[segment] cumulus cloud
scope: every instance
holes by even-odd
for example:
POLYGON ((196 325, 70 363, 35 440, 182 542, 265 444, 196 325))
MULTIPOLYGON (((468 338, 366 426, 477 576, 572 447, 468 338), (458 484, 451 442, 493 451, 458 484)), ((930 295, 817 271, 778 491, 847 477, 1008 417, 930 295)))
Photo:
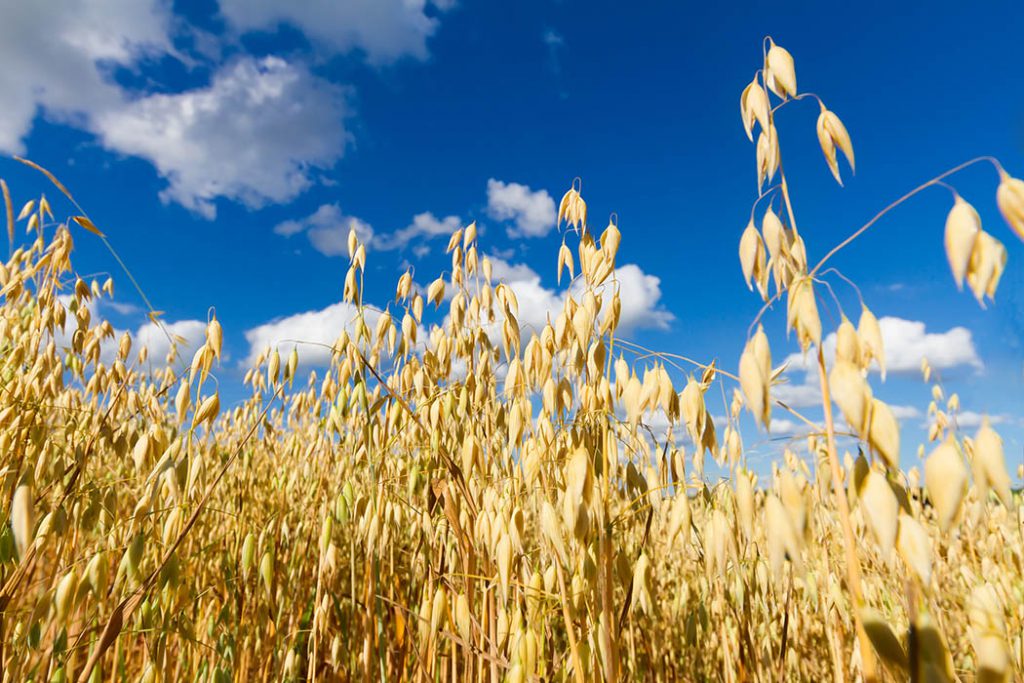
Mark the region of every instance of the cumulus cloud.
MULTIPOLYGON (((361 50, 370 63, 388 63, 407 55, 421 60, 428 56, 426 41, 438 27, 438 12, 451 6, 443 0, 372 0, 284 3, 267 0, 225 0, 220 4, 227 30, 220 37, 185 25, 166 0, 54 0, 50 2, 13 2, 4 7, 0 36, 0 152, 25 154, 25 141, 38 115, 92 133, 107 150, 149 161, 168 185, 159 195, 166 202, 175 202, 210 219, 215 216, 218 197, 238 202, 250 208, 289 201, 317 181, 318 171, 331 168, 343 155, 350 139, 346 123, 352 113, 350 89, 316 76, 302 60, 247 56, 237 38, 241 33, 289 24, 303 33, 323 55, 361 50), (191 67, 201 64, 213 73, 207 83, 171 92, 131 92, 112 78, 115 72, 128 70, 144 77, 147 65, 169 58, 191 67), (235 55, 233 61, 222 63, 224 54, 235 55)), ((330 242, 329 235, 320 235, 320 243, 330 242)))
POLYGON ((661 307, 661 299, 660 278, 643 272, 636 264, 628 264, 615 269, 615 276, 619 284, 619 293, 621 301, 620 331, 629 332, 639 329, 650 329, 667 330, 674 317, 671 313, 661 307))
POLYGON ((158 364, 163 362, 170 349, 171 339, 175 340, 178 344, 177 348, 178 356, 185 364, 190 362, 195 352, 205 339, 206 327, 206 322, 199 320, 183 320, 163 323, 163 329, 152 321, 148 321, 138 328, 133 337, 136 348, 147 347, 149 356, 153 363, 158 364))
POLYGON ((539 281, 540 277, 528 264, 512 264, 504 257, 493 253, 489 258, 491 263, 492 279, 499 282, 513 282, 536 279, 539 281))
POLYGON ((491 258, 493 279, 506 283, 513 291, 519 304, 518 322, 521 328, 539 334, 549 317, 554 320, 564 303, 564 292, 557 292, 542 285, 540 275, 524 264, 513 265, 501 259, 491 258), (507 276, 499 278, 499 274, 507 276))
MULTIPOLYGON (((324 366, 330 359, 330 348, 345 329, 351 332, 358 310, 351 303, 339 302, 322 309, 303 312, 275 319, 247 330, 245 336, 249 349, 244 364, 252 364, 265 348, 278 348, 282 354, 289 353, 292 347, 298 346, 300 363, 324 366)), ((494 279, 503 281, 513 289, 519 303, 519 324, 525 330, 539 332, 551 314, 552 319, 561 311, 567 292, 547 288, 542 285, 540 276, 527 265, 506 263, 503 259, 491 258, 494 279)), ((661 307, 659 278, 643 273, 636 265, 626 265, 616 271, 622 290, 622 310, 620 331, 625 333, 644 328, 665 328, 673 316, 661 307)), ((367 323, 372 329, 380 314, 368 308, 365 312, 367 323)))
POLYGON ((67 0, 58 3, 40 2, 5 2, 0 30, 0 58, 4 67, 0 70, 0 152, 25 154, 24 140, 40 110, 49 118, 77 124, 91 112, 118 106, 122 99, 121 90, 106 76, 113 67, 132 68, 148 56, 170 53, 173 49, 168 34, 171 17, 166 3, 155 0, 108 0, 104 2, 85 0, 67 0))
POLYGON ((171 28, 175 21, 166 2, 139 0, 110 0, 103 2, 65 0, 56 12, 53 3, 14 3, 5 10, 0 32, 0 152, 25 153, 24 141, 37 114, 95 133, 107 150, 148 160, 169 185, 160 195, 211 219, 215 214, 214 198, 223 197, 255 208, 270 202, 287 202, 312 184, 312 171, 330 167, 340 158, 349 139, 343 122, 350 113, 346 89, 313 76, 306 67, 273 57, 255 59, 246 57, 216 70, 208 85, 182 92, 132 96, 109 77, 114 68, 138 69, 147 58, 180 57, 172 45, 171 28))
POLYGON ((300 220, 286 220, 274 227, 274 232, 287 238, 305 231, 312 247, 326 256, 348 256, 347 243, 349 231, 354 227, 361 242, 370 243, 375 235, 372 226, 357 217, 344 215, 339 205, 335 203, 321 205, 314 213, 300 220))
POLYGON ((893 317, 884 317, 879 320, 886 352, 887 368, 893 372, 918 372, 922 358, 926 358, 934 369, 945 369, 960 366, 968 366, 978 369, 982 368, 982 363, 976 351, 971 332, 963 327, 955 327, 943 333, 926 333, 925 323, 893 317))
MULTIPOLYGON (((351 331, 358 312, 357 307, 347 302, 338 302, 322 309, 303 312, 276 319, 247 330, 244 335, 249 345, 249 354, 243 363, 253 365, 257 357, 266 348, 277 348, 284 355, 297 346, 300 363, 318 366, 326 365, 330 359, 331 348, 343 331, 351 331)), ((379 314, 371 310, 365 310, 367 324, 372 328, 379 314)))
POLYGON ((347 0, 343 2, 281 2, 277 0, 220 0, 221 12, 238 31, 272 30, 282 23, 298 29, 307 36, 314 45, 327 52, 344 53, 357 49, 362 51, 370 63, 387 64, 405 56, 423 60, 428 56, 427 39, 438 29, 439 19, 428 15, 427 6, 443 11, 453 4, 447 0, 347 0))
POLYGON ((821 394, 816 375, 806 371, 804 382, 794 382, 790 372, 786 372, 788 382, 774 386, 771 391, 772 397, 793 408, 821 405, 821 394))
POLYGON ((179 93, 147 95, 97 116, 94 126, 104 145, 118 152, 147 159, 170 184, 160 195, 164 201, 174 201, 211 219, 216 215, 214 200, 219 197, 238 201, 250 208, 289 201, 313 184, 313 171, 331 167, 342 155, 349 137, 343 123, 349 111, 345 89, 312 75, 306 68, 273 56, 260 59, 244 58, 216 73, 208 87, 179 93))
MULTIPOLYGON (((886 357, 887 373, 914 374, 919 372, 922 358, 927 358, 933 369, 942 370, 964 367, 979 369, 983 367, 976 350, 971 332, 963 327, 955 327, 943 332, 927 332, 925 323, 894 317, 884 317, 879 320, 886 357)), ((813 364, 814 359, 799 353, 794 353, 785 358, 790 367, 784 375, 789 381, 773 388, 772 396, 794 408, 821 405, 821 395, 818 377, 813 364), (803 381, 795 381, 797 372, 804 372, 803 381)), ((836 334, 831 332, 823 341, 825 359, 830 363, 835 354, 836 334)), ((914 408, 910 406, 893 406, 903 409, 905 417, 918 417, 921 413, 911 414, 914 408)), ((877 364, 872 364, 872 371, 878 371, 877 364)))
MULTIPOLYGON (((887 373, 919 373, 922 359, 926 358, 933 369, 941 370, 965 366, 980 370, 983 365, 977 353, 971 332, 962 326, 954 327, 944 332, 927 332, 925 322, 886 316, 879 320, 885 350, 887 373)), ((787 359, 793 368, 809 368, 812 360, 799 353, 793 353, 787 359)), ((833 332, 826 337, 823 343, 826 360, 834 357, 837 335, 833 332)))
MULTIPOLYGON (((661 303, 660 278, 643 272, 639 267, 633 264, 627 264, 616 269, 613 277, 618 283, 621 304, 619 333, 628 334, 640 329, 667 329, 674 317, 661 303)), ((552 321, 563 308, 566 292, 542 286, 540 275, 524 264, 511 264, 502 259, 492 257, 492 275, 495 280, 505 282, 515 292, 519 305, 519 323, 522 328, 537 332, 545 325, 550 315, 552 321)), ((608 292, 605 303, 609 301, 613 278, 609 278, 605 286, 608 292)), ((573 291, 575 295, 579 293, 578 287, 573 291)))
MULTIPOLYGON (((101 341, 101 361, 109 365, 115 359, 121 337, 128 331, 131 335, 134 353, 144 347, 148 348, 149 362, 155 366, 162 365, 170 349, 172 340, 177 343, 178 364, 190 362, 193 355, 205 339, 206 321, 187 319, 176 321, 162 321, 160 326, 148 319, 133 331, 113 325, 113 335, 101 341)), ((107 319, 104 310, 109 308, 122 315, 138 314, 141 310, 136 306, 102 298, 92 298, 85 303, 95 324, 107 319)), ((57 328, 54 341, 58 347, 70 347, 76 326, 72 320, 63 329, 57 328)), ((70 307, 74 299, 73 295, 65 294, 58 297, 63 306, 70 307)))
POLYGON ((487 185, 487 195, 488 199, 487 212, 492 219, 503 221, 511 221, 515 224, 507 229, 510 237, 544 237, 555 225, 557 217, 554 199, 544 190, 532 191, 528 186, 513 182, 507 183, 491 178, 487 185))

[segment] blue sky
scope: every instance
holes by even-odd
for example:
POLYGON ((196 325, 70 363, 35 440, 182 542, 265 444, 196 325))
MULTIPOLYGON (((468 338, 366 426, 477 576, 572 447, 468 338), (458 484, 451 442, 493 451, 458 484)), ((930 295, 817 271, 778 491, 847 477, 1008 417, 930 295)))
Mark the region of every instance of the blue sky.
MULTIPOLYGON (((616 211, 624 239, 619 253, 632 338, 648 346, 735 367, 750 323, 761 303, 743 284, 735 249, 756 194, 753 146, 745 138, 738 110, 739 94, 760 63, 762 36, 771 35, 795 56, 800 89, 815 92, 843 119, 853 138, 858 172, 840 190, 824 165, 814 132, 817 109, 811 101, 786 107, 778 125, 798 216, 812 261, 906 190, 975 155, 996 154, 1012 174, 1024 177, 1024 92, 1019 49, 1024 12, 1021 3, 856 3, 638 3, 414 1, 384 0, 303 4, 261 0, 53 2, 5 6, 0 23, 0 152, 25 154, 58 174, 101 226, 174 330, 195 335, 212 305, 224 325, 230 359, 220 373, 226 386, 262 344, 288 337, 332 341, 343 322, 344 237, 353 218, 370 241, 366 300, 385 305, 403 268, 411 264, 423 285, 444 267, 447 233, 476 219, 485 247, 534 312, 556 302, 555 257, 560 238, 551 218, 552 205, 579 175, 596 230, 616 211)), ((833 264, 859 283, 875 314, 892 317, 886 341, 908 369, 925 350, 963 405, 965 427, 987 412, 999 423, 1011 465, 1022 460, 1024 400, 1024 250, 994 208, 996 173, 981 164, 952 179, 1009 251, 1009 264, 994 305, 985 310, 952 283, 941 242, 950 193, 934 188, 887 217, 833 264)), ((904 409, 904 458, 912 464, 930 394, 915 371, 871 377, 877 396, 904 409)), ((145 324, 138 300, 99 243, 83 233, 77 240, 76 266, 84 273, 111 271, 118 285, 117 304, 104 310, 118 326, 134 330, 145 324)), ((19 201, 49 190, 40 177, 12 161, 0 159, 0 172, 19 201)), ((779 361, 795 349, 779 308, 766 322, 779 361)), ((851 317, 858 311, 854 292, 836 281, 837 292, 851 317)), ((802 372, 793 370, 789 398, 807 395, 802 372)), ((770 444, 751 430, 746 442, 768 451, 770 444)), ((821 314, 827 330, 839 322, 831 306, 821 314)))

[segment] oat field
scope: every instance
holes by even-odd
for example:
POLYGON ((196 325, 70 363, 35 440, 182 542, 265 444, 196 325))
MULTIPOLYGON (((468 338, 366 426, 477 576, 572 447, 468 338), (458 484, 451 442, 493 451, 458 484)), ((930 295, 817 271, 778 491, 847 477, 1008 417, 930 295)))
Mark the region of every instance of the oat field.
MULTIPOLYGON (((751 140, 760 193, 735 200, 751 204, 750 225, 736 231, 737 274, 765 304, 745 339, 722 339, 718 360, 686 357, 686 348, 649 350, 616 335, 621 304, 614 275, 617 249, 630 230, 588 219, 585 179, 572 181, 557 210, 566 240, 550 264, 573 295, 541 331, 521 330, 516 293, 495 279, 473 223, 450 235, 451 268, 422 287, 402 274, 387 312, 362 304, 366 248, 352 231, 343 296, 361 311, 348 332, 339 330, 328 368, 300 371, 298 353, 269 348, 245 376, 247 400, 230 405, 217 394, 224 332, 212 308, 204 342, 193 357, 148 358, 146 349, 95 314, 94 299, 112 296, 114 282, 80 276, 71 259, 74 241, 107 240, 68 188, 39 166, 40 197, 25 203, 3 187, 11 255, 0 268, 0 585, 2 681, 626 681, 1010 681, 1024 678, 1024 497, 1011 486, 1024 475, 992 424, 968 433, 957 427, 958 395, 922 364, 922 392, 932 394, 929 443, 902 443, 898 418, 871 390, 884 379, 886 352, 871 300, 843 313, 830 289, 843 287, 843 249, 891 212, 909 212, 921 191, 948 192, 949 218, 932 232, 944 245, 952 279, 982 305, 995 296, 1007 261, 1002 241, 1024 239, 1024 183, 992 157, 968 160, 905 194, 837 245, 798 228, 801 169, 822 159, 786 157, 774 122, 795 107, 819 107, 816 133, 826 164, 839 183, 854 169, 852 136, 826 102, 799 89, 792 55, 769 39, 740 98, 741 122, 751 140), (772 396, 783 372, 764 329, 793 334, 820 376, 824 420, 811 421, 772 396), (751 466, 741 437, 781 416, 803 423, 802 437, 782 444, 771 467, 751 466), (1007 224, 986 225, 956 189, 958 172, 973 165, 992 169, 991 196, 1007 224), (823 351, 822 335, 837 333, 835 355, 823 351), (708 458, 729 477, 706 476, 708 458)), ((813 83, 816 93, 844 87, 842 83, 813 83)))

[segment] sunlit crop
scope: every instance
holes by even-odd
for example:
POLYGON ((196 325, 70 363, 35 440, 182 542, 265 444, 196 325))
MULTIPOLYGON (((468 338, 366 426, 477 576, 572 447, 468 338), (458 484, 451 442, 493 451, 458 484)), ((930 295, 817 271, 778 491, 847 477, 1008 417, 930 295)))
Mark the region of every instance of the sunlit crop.
POLYGON ((621 307, 615 275, 616 254, 629 226, 592 224, 578 179, 558 206, 565 241, 551 264, 571 294, 543 330, 521 329, 515 291, 494 280, 472 224, 450 235, 450 269, 421 288, 405 272, 386 311, 364 304, 363 276, 369 254, 352 231, 343 295, 360 312, 337 337, 328 367, 300 370, 301 350, 267 349, 246 375, 247 401, 223 405, 217 390, 224 332, 211 311, 205 341, 191 358, 156 358, 95 316, 95 299, 113 294, 113 283, 81 279, 71 263, 73 240, 107 240, 56 178, 36 166, 57 188, 67 215, 43 197, 17 210, 3 185, 12 253, 0 270, 0 468, 4 518, 0 536, 0 658, 4 681, 229 680, 616 681, 620 680, 1007 681, 1024 677, 1024 499, 1010 488, 1013 468, 992 425, 967 434, 958 428, 959 397, 923 364, 923 395, 931 394, 932 427, 922 466, 911 463, 892 409, 873 395, 872 384, 884 381, 885 349, 871 303, 843 312, 831 289, 853 286, 840 271, 844 246, 867 231, 884 241, 883 217, 926 189, 948 193, 949 219, 933 231, 948 255, 952 278, 983 304, 995 297, 1007 254, 999 239, 1024 239, 1024 185, 989 157, 968 161, 909 192, 833 248, 796 227, 800 195, 787 174, 820 161, 784 158, 775 119, 800 106, 820 106, 816 132, 828 168, 837 181, 853 172, 854 146, 842 120, 816 95, 801 94, 792 55, 768 39, 762 64, 740 98, 742 123, 751 140, 759 191, 738 242, 741 276, 764 305, 745 339, 722 339, 718 362, 650 351, 616 335, 621 307), (795 337, 820 376, 824 418, 811 421, 772 397, 785 368, 774 364, 767 330, 795 337), (767 469, 748 464, 741 438, 784 414, 805 426, 767 469), (956 173, 973 164, 995 168, 992 201, 1010 224, 983 228, 977 212, 955 189, 956 173), (834 358, 822 350, 823 321, 839 320, 834 358), (706 457, 729 477, 705 477, 706 457))

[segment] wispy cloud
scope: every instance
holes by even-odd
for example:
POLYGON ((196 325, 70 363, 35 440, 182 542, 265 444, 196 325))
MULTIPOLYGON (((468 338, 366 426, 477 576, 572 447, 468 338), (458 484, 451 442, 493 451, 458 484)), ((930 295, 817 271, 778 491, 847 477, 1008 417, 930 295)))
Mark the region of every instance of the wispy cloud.
POLYGON ((354 228, 360 240, 365 243, 372 242, 374 235, 373 227, 357 217, 345 215, 338 203, 321 205, 314 213, 304 218, 283 221, 274 227, 274 232, 280 236, 289 237, 305 232, 312 247, 322 254, 330 257, 347 255, 347 241, 350 230, 354 228))
MULTIPOLYGON (((408 226, 393 233, 376 236, 372 244, 373 248, 380 250, 402 249, 418 238, 430 239, 436 237, 450 235, 462 225, 462 221, 458 216, 450 215, 440 219, 431 212, 427 211, 415 215, 408 226)), ((426 252, 421 251, 416 255, 420 256, 426 252)))

